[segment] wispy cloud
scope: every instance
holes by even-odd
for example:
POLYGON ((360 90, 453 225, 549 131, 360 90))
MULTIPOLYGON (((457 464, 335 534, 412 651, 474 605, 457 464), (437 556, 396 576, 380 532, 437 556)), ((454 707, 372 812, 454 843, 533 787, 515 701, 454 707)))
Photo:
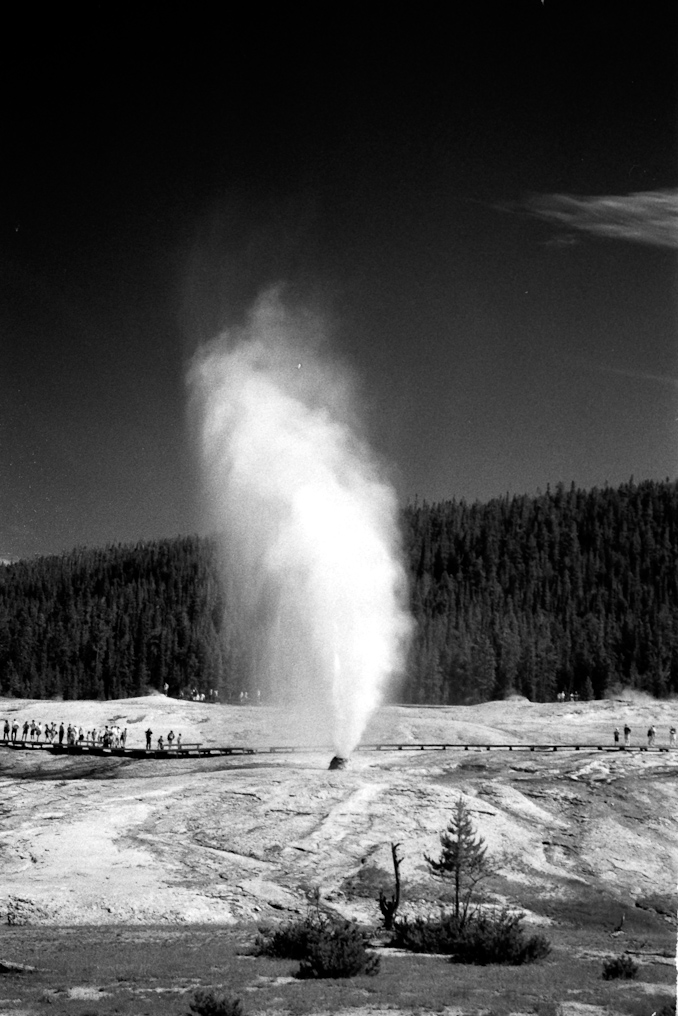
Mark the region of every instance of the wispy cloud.
POLYGON ((616 375, 638 380, 643 380, 667 385, 678 389, 678 377, 641 370, 621 368, 597 364, 596 369, 604 373, 616 375))
POLYGON ((534 214, 543 219, 560 224, 568 230, 578 230, 602 236, 661 247, 678 248, 678 189, 620 195, 583 197, 562 194, 536 195, 528 200, 527 207, 534 214))
POLYGON ((578 242, 578 238, 570 233, 564 233, 553 237, 543 242, 544 246, 559 248, 563 248, 573 246, 578 242))

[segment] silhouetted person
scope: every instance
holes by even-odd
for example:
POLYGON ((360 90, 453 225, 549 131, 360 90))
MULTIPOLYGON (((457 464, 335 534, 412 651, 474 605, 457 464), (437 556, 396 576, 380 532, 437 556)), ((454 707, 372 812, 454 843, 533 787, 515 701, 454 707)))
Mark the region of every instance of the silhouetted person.
POLYGON ((149 726, 145 733, 146 739, 146 750, 150 750, 152 746, 152 731, 149 726))

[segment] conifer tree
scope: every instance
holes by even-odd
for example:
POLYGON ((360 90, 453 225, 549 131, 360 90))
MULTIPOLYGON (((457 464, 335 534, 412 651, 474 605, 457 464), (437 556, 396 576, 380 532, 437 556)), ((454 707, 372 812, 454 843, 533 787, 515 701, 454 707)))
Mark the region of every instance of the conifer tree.
POLYGON ((469 909, 474 891, 477 885, 492 874, 490 865, 486 858, 486 848, 483 838, 475 833, 469 810, 460 796, 446 830, 439 835, 442 848, 439 860, 424 855, 434 875, 452 881, 454 896, 454 914, 459 925, 463 927, 467 920, 469 909))

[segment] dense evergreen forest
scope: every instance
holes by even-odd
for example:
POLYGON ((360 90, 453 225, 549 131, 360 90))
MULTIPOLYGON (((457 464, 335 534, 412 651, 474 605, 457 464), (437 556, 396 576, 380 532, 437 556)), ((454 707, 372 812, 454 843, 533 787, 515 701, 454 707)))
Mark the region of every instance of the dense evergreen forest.
MULTIPOLYGON (((586 491, 561 485, 536 497, 507 497, 473 505, 460 501, 411 505, 402 512, 403 536, 411 583, 411 606, 416 625, 407 669, 397 693, 398 700, 423 703, 473 703, 518 692, 533 700, 552 700, 560 689, 589 699, 623 683, 662 696, 678 691, 678 484, 667 480, 586 491)), ((222 581, 216 544, 207 538, 190 537, 98 549, 78 549, 60 556, 31 559, 0 567, 0 694, 31 697, 119 698, 169 686, 169 694, 217 689, 222 701, 234 699, 257 678, 251 677, 253 653, 237 603, 222 581)))

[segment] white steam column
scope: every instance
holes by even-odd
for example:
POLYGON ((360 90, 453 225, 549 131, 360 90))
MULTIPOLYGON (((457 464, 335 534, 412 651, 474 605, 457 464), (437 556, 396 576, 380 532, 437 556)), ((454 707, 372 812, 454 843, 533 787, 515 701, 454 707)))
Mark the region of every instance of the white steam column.
POLYGON ((257 671, 250 680, 301 719, 298 725, 306 744, 332 743, 337 756, 348 759, 391 677, 401 671, 411 626, 406 604, 406 580, 401 562, 396 496, 364 442, 358 437, 347 377, 320 350, 323 343, 319 322, 308 314, 288 311, 275 291, 257 302, 244 328, 223 335, 198 352, 188 375, 199 416, 205 480, 215 522, 223 539, 228 580, 244 611, 246 632, 259 643, 257 671))

